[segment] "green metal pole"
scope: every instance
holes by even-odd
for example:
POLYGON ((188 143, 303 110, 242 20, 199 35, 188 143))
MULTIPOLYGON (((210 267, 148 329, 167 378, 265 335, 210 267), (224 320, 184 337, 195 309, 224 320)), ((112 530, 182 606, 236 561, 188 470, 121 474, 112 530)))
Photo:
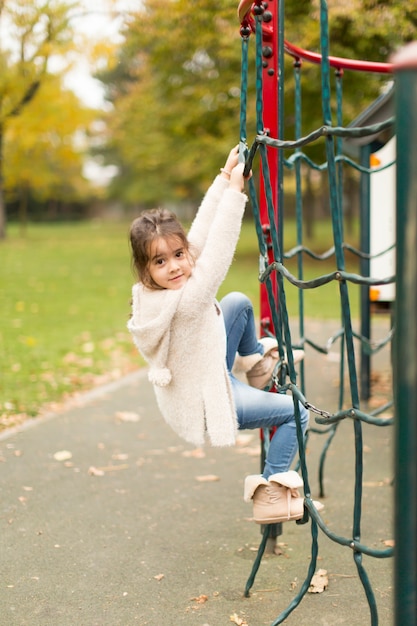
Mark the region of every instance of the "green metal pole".
MULTIPOLYGON (((360 183, 360 249, 368 254, 370 253, 370 173, 362 173, 360 183)), ((360 292, 360 307, 361 335, 369 340, 371 335, 369 285, 361 285, 360 292)), ((361 400, 368 401, 370 397, 370 356, 365 350, 363 344, 361 344, 360 361, 360 382, 361 400)), ((368 169, 370 165, 371 146, 368 144, 361 147, 360 154, 360 164, 368 169)), ((362 276, 370 276, 370 262, 369 258, 361 258, 360 263, 360 272, 362 276)))
POLYGON ((396 259, 397 287, 395 311, 396 335, 393 350, 394 389, 396 417, 395 454, 395 621, 395 626, 416 626, 417 622, 417 319, 417 104, 417 41, 402 49, 393 59, 396 85, 397 153, 397 255, 396 259))

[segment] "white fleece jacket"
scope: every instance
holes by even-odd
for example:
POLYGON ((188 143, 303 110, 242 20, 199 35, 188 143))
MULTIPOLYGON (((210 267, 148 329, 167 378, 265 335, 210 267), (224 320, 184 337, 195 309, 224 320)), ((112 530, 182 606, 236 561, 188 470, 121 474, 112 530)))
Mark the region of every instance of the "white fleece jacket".
POLYGON ((133 286, 132 318, 127 322, 135 344, 149 364, 149 379, 153 384, 159 408, 166 421, 178 435, 197 446, 203 445, 206 431, 213 446, 231 446, 235 441, 237 422, 231 388, 226 366, 226 338, 222 313, 215 299, 217 291, 231 264, 241 228, 241 223, 247 198, 244 194, 231 189, 227 180, 218 175, 205 195, 188 235, 189 242, 198 255, 190 277, 185 285, 179 290, 151 290, 138 283, 133 286))

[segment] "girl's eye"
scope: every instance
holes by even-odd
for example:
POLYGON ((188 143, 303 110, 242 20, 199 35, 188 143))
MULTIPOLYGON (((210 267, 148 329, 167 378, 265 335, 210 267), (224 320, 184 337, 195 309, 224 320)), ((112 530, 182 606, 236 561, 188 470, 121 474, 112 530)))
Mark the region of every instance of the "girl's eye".
POLYGON ((158 265, 162 265, 164 262, 164 260, 160 258, 156 260, 156 264, 158 265))
POLYGON ((184 256, 184 251, 180 250, 182 251, 178 251, 176 254, 177 257, 180 258, 183 256, 184 256))

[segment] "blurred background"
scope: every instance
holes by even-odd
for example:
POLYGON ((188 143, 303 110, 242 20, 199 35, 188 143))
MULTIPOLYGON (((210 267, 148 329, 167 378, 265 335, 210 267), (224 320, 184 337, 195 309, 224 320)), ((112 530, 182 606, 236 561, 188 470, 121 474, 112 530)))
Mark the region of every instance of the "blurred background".
MULTIPOLYGON (((236 0, 186 0, 78 0, 0 0, 0 426, 7 427, 55 407, 75 392, 117 377, 142 364, 125 331, 132 283, 127 236, 130 220, 143 208, 164 205, 189 223, 208 184, 221 167, 230 148, 239 141, 241 49, 236 0)), ((393 50, 416 36, 417 8, 411 3, 398 3, 391 0, 329 0, 329 27, 332 55, 386 62, 393 50)), ((318 252, 327 249, 332 240, 326 184, 320 173, 305 169, 304 196, 307 240, 318 252)), ((258 251, 249 208, 236 258, 224 290, 235 288, 246 291, 258 305, 258 251)), ((298 46, 319 51, 318 0, 300 0, 285 7, 286 38, 298 46)), ((386 87, 388 77, 352 72, 344 92, 344 124, 350 124, 386 87)), ((322 125, 320 69, 312 66, 304 70, 303 135, 322 125)), ((355 245, 358 237, 357 175, 347 171, 345 185, 348 238, 355 245)), ((289 82, 284 113, 286 139, 294 138, 293 88, 289 82)), ((255 86, 248 88, 248 145, 255 137, 255 86)), ((311 299, 310 316, 338 316, 330 305, 333 286, 329 286, 329 304, 311 299)), ((294 211, 294 192, 290 178, 285 188, 285 214, 290 224, 294 211)), ((304 150, 316 163, 324 158, 324 143, 304 150)), ((293 245, 296 237, 288 227, 286 247, 293 245)))

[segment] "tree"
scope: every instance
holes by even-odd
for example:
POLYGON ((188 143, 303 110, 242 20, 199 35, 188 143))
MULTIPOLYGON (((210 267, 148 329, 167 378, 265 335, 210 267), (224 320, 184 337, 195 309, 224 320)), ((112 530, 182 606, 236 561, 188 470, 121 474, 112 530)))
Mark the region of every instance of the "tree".
MULTIPOLYGON (((109 101, 113 106, 108 118, 109 137, 105 148, 108 161, 118 166, 119 174, 114 181, 111 192, 129 203, 149 204, 169 200, 195 199, 201 195, 230 145, 238 140, 240 96, 240 39, 235 0, 215 4, 210 0, 178 0, 168 4, 155 0, 145 0, 143 7, 127 25, 125 31, 126 41, 120 47, 117 64, 99 75, 106 88, 109 101)), ((393 0, 352 0, 348 3, 329 2, 331 54, 360 59, 387 61, 391 51, 415 34, 416 10, 399 4, 393 0)), ((315 51, 319 51, 318 0, 303 0, 298 3, 286 3, 286 38, 299 46, 315 51)), ((381 79, 350 72, 345 91, 345 122, 349 122, 373 99, 380 89, 381 79)), ((322 124, 319 68, 305 65, 302 72, 306 79, 303 94, 303 135, 322 124)), ((285 138, 293 138, 293 90, 289 80, 285 90, 285 138)), ((249 95, 250 126, 248 134, 249 144, 254 136, 253 91, 249 95)), ((291 70, 292 60, 287 58, 286 72, 291 70)))
POLYGON ((34 199, 42 202, 50 199, 67 202, 80 200, 89 195, 90 186, 83 176, 84 157, 89 126, 96 117, 96 112, 81 105, 78 99, 73 92, 62 88, 60 77, 56 75, 46 75, 42 87, 33 98, 30 106, 23 109, 20 115, 10 119, 5 136, 4 157, 4 189, 7 198, 14 199, 17 193, 22 199, 22 222, 26 219, 24 208, 24 202, 28 192, 34 199))
MULTIPOLYGON (((388 62, 392 52, 405 43, 414 39, 417 25, 417 8, 391 0, 351 0, 343 3, 337 0, 329 0, 329 42, 331 55, 348 58, 380 62, 388 62)), ((369 73, 345 70, 344 90, 344 124, 348 124, 380 93, 381 87, 390 77, 386 75, 373 75, 369 73)), ((320 53, 319 0, 303 0, 306 11, 302 16, 298 15, 295 3, 287 3, 285 37, 297 46, 320 53)), ((303 77, 303 107, 305 111, 303 122, 305 134, 320 126, 322 119, 320 91, 320 67, 305 62, 302 69, 303 77)), ((287 94, 288 110, 292 109, 289 99, 293 97, 292 89, 287 94)), ((292 121, 287 118, 287 128, 293 133, 292 121)), ((287 61, 288 72, 293 60, 289 57, 287 61)))
POLYGON ((125 32, 126 42, 120 49, 117 66, 99 75, 106 87, 108 98, 115 108, 109 117, 110 140, 107 145, 107 159, 119 166, 119 175, 114 182, 112 193, 131 203, 151 204, 163 200, 182 200, 186 197, 192 200, 200 196, 210 176, 221 164, 231 145, 239 140, 240 74, 240 40, 235 1, 231 0, 213 6, 212 0, 183 0, 167 5, 155 0, 148 0, 145 6, 129 24, 125 32))
MULTIPOLYGON (((335 0, 329 0, 329 40, 330 54, 337 57, 388 63, 392 52, 415 37, 417 22, 417 9, 391 0, 352 0, 342 3, 335 0)), ((341 124, 347 126, 380 95, 387 82, 393 80, 391 75, 344 70, 342 82, 343 86, 343 117, 341 124)), ((320 67, 304 61, 302 65, 302 135, 306 135, 323 123, 322 107, 320 90, 321 84, 320 67)), ((295 19, 295 7, 292 3, 288 5, 286 25, 286 38, 296 45, 320 53, 319 2, 313 1, 304 19, 295 19)), ((306 193, 311 201, 305 205, 310 209, 306 213, 307 227, 311 228, 311 223, 314 219, 314 207, 327 214, 328 206, 328 194, 326 173, 321 177, 315 174, 316 186, 311 185, 311 171, 307 171, 306 180, 306 193)), ((326 162, 325 139, 318 142, 305 147, 303 151, 316 163, 326 162)), ((289 138, 294 137, 293 102, 293 94, 290 88, 286 93, 286 132, 289 138)), ((344 171, 344 187, 347 194, 357 185, 358 175, 352 168, 346 167, 344 171)), ((335 126, 340 123, 336 116, 335 84, 332 83, 333 106, 332 113, 332 121, 335 126)), ((286 71, 291 72, 292 59, 288 57, 286 71)), ((347 205, 347 210, 351 210, 353 205, 351 200, 347 205)), ((337 73, 332 69, 331 77, 337 73)))
POLYGON ((6 217, 4 197, 4 144, 7 127, 11 120, 18 117, 31 103, 48 75, 48 66, 53 55, 66 51, 71 45, 71 29, 69 23, 69 13, 76 6, 76 2, 66 2, 59 0, 0 0, 0 11, 1 44, 0 53, 0 240, 6 236, 6 217))

